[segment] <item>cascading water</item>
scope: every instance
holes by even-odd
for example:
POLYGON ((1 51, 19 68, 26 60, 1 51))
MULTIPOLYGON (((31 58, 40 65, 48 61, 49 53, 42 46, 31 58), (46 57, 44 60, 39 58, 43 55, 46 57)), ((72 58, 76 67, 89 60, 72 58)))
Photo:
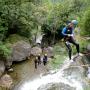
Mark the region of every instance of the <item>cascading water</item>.
MULTIPOLYGON (((40 75, 40 77, 32 81, 28 81, 23 83, 19 88, 18 90, 84 90, 83 89, 81 82, 77 79, 75 78, 79 77, 77 75, 77 71, 75 75, 75 73, 70 75, 66 75, 65 77, 65 72, 66 68, 68 70, 71 68, 67 68, 70 66, 71 62, 66 63, 68 64, 62 65, 64 66, 55 73, 51 74, 49 74, 45 76, 40 75), (61 83, 62 84, 65 86, 60 86, 64 89, 60 89, 60 87, 58 88, 57 86, 56 89, 55 88, 53 89, 49 89, 55 84, 59 84, 59 87, 61 83), (66 89, 63 87, 67 87, 66 88, 70 87, 72 89, 66 89), (67 86, 69 87, 66 86, 69 85, 67 86)), ((75 70, 71 71, 74 72, 74 71, 75 70)))

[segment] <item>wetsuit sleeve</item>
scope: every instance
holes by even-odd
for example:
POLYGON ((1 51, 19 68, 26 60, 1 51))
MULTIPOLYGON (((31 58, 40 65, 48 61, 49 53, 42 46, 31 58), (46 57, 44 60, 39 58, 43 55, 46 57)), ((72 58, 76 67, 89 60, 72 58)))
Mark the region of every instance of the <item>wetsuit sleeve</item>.
POLYGON ((65 34, 66 30, 66 26, 64 29, 63 27, 62 34, 65 36, 67 36, 66 32, 65 34))

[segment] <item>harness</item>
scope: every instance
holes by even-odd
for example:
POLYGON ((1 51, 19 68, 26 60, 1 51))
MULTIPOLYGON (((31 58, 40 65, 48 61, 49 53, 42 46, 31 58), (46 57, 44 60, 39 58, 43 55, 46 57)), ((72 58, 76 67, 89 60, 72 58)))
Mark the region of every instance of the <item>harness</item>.
MULTIPOLYGON (((64 33, 68 34, 72 34, 73 32, 72 28, 68 27, 66 27, 66 32, 64 33)), ((64 39, 64 41, 68 41, 71 37, 65 36, 64 39)))

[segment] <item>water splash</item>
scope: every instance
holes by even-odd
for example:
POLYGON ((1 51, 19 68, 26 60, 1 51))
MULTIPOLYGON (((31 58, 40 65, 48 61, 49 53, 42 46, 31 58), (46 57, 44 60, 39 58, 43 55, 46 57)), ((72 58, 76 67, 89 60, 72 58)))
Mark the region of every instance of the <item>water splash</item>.
POLYGON ((20 88, 19 90, 39 90, 37 89, 43 85, 46 85, 50 83, 63 83, 69 85, 71 87, 77 88, 75 89, 78 90, 83 90, 82 84, 74 78, 72 76, 68 76, 67 78, 63 76, 64 74, 64 70, 69 67, 69 65, 72 63, 68 62, 67 64, 63 65, 63 67, 62 68, 58 70, 59 71, 53 74, 49 74, 45 76, 41 76, 40 74, 40 77, 32 81, 25 82, 20 88))

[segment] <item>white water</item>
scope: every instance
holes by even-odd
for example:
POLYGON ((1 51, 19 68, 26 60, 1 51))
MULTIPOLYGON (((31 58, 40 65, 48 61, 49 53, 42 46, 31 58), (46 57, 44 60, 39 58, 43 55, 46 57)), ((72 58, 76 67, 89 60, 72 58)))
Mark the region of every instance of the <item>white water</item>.
POLYGON ((61 69, 55 73, 53 74, 49 74, 45 76, 41 76, 40 74, 40 77, 32 81, 24 82, 20 88, 18 89, 21 90, 39 90, 37 89, 43 85, 46 85, 50 83, 60 83, 60 82, 68 85, 72 87, 75 87, 76 89, 77 90, 83 90, 81 83, 73 78, 71 77, 73 76, 69 76, 66 78, 63 76, 64 72, 65 69, 69 67, 70 63, 69 61, 66 65, 63 65, 65 66, 61 68, 63 69, 61 69))

